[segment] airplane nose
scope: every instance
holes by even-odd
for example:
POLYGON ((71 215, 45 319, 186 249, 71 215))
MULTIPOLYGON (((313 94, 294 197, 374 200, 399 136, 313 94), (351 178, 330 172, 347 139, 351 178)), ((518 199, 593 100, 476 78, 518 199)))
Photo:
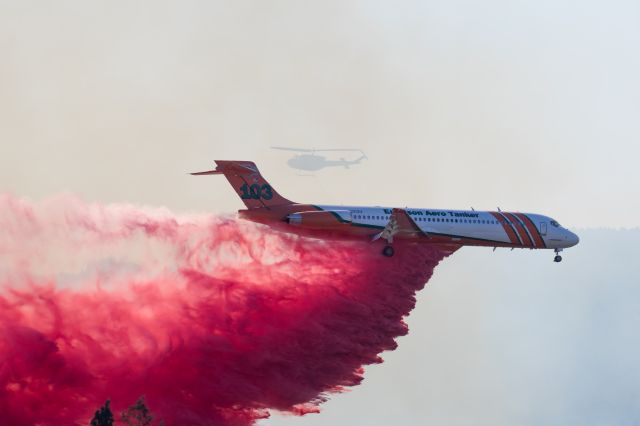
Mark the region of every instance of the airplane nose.
POLYGON ((579 237, 574 233, 570 231, 568 231, 567 242, 569 244, 569 248, 570 247, 577 245, 579 242, 579 237))

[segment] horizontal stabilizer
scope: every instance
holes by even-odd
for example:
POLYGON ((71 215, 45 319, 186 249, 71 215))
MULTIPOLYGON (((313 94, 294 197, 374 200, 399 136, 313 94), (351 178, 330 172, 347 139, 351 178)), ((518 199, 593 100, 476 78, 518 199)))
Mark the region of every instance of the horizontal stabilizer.
POLYGON ((217 166, 215 170, 191 173, 191 175, 201 176, 202 175, 224 175, 248 209, 264 208, 269 209, 274 206, 294 204, 279 194, 262 176, 258 170, 257 166, 252 161, 239 161, 217 160, 215 162, 217 166))
POLYGON ((190 174, 195 176, 202 175, 209 175, 222 174, 222 171, 215 170, 211 170, 211 171, 198 172, 190 173, 190 174))

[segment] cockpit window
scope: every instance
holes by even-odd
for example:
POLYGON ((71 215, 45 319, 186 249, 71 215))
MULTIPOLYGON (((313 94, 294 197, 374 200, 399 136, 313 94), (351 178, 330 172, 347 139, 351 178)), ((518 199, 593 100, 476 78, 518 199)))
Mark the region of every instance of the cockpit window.
POLYGON ((553 220, 550 221, 550 222, 552 226, 557 227, 555 228, 559 228, 560 226, 560 225, 557 221, 553 220))

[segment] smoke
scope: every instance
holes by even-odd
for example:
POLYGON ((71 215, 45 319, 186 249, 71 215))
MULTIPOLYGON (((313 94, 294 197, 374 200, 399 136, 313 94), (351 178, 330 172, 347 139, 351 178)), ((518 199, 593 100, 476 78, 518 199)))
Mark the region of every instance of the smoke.
POLYGON ((352 242, 325 242, 279 233, 266 227, 230 218, 204 215, 174 215, 167 211, 133 206, 88 204, 68 195, 35 204, 6 195, 0 197, 0 423, 16 426, 33 425, 86 424, 95 409, 109 397, 118 412, 144 394, 150 407, 168 425, 250 425, 273 409, 299 414, 315 412, 328 395, 361 383, 364 365, 382 362, 379 353, 396 348, 395 338, 408 332, 403 319, 415 306, 415 294, 431 276, 434 267, 449 252, 431 247, 398 247, 395 258, 381 258, 378 245, 352 242))

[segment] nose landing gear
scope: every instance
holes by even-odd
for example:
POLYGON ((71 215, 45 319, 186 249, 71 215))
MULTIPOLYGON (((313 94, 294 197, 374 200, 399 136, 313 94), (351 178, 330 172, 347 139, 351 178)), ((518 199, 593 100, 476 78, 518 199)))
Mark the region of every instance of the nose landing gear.
POLYGON ((391 257, 393 256, 395 252, 394 248, 390 245, 386 245, 388 246, 385 246, 382 252, 383 255, 387 257, 391 257))
POLYGON ((562 257, 559 253, 563 250, 561 249, 555 249, 555 252, 556 254, 554 258, 554 262, 558 263, 562 261, 562 257))

